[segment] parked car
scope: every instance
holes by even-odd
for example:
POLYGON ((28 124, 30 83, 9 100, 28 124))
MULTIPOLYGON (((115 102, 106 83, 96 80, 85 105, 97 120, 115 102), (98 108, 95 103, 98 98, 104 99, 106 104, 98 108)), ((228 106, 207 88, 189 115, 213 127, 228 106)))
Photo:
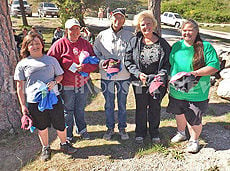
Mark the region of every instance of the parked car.
POLYGON ((39 4, 38 11, 38 16, 41 17, 46 17, 48 15, 52 17, 56 16, 59 17, 59 10, 55 4, 46 2, 43 2, 39 4))
POLYGON ((168 12, 164 12, 161 16, 161 21, 162 23, 167 25, 171 25, 177 28, 181 27, 182 23, 184 20, 178 13, 168 12))
MULTIPOLYGON (((10 5, 10 11, 11 15, 16 16, 21 15, 20 4, 19 5, 19 0, 15 0, 11 2, 13 3, 11 4, 10 5)), ((29 16, 30 17, 32 17, 32 11, 30 6, 26 0, 23 0, 24 7, 25 11, 25 14, 29 16)))

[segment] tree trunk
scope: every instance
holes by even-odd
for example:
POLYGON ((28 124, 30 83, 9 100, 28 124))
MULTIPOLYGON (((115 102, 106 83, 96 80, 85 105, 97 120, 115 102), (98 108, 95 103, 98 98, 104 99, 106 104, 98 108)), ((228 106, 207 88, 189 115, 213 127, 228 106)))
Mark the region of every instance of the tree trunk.
POLYGON ((0 132, 4 130, 9 130, 14 131, 14 128, 19 126, 20 122, 20 114, 19 107, 13 81, 14 70, 17 63, 18 59, 16 51, 16 45, 13 34, 12 29, 12 25, 9 13, 8 2, 8 0, 3 0, 1 1, 0 10, 0 24, 1 22, 0 29, 0 83, 0 132))
POLYGON ((156 33, 161 36, 161 22, 160 18, 161 12, 161 0, 148 0, 148 9, 151 10, 152 10, 153 14, 154 15, 156 19, 158 24, 157 26, 156 33))
POLYGON ((24 26, 28 26, 28 24, 25 12, 24 7, 23 0, 19 0, 20 9, 22 17, 23 25, 24 26))

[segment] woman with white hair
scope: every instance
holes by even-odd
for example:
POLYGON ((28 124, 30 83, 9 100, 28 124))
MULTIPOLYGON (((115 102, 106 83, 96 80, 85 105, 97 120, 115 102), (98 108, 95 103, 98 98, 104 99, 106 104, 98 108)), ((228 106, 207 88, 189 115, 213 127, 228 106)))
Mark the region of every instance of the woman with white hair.
POLYGON ((157 22, 153 15, 151 11, 144 11, 135 16, 136 34, 130 41, 128 46, 126 50, 125 63, 126 68, 131 74, 132 81, 136 102, 136 115, 135 117, 136 127, 135 131, 136 135, 136 143, 142 143, 147 134, 147 120, 149 123, 149 132, 151 139, 153 143, 160 143, 160 138, 159 129, 160 119, 161 101, 165 94, 166 93, 168 73, 170 68, 169 61, 169 56, 171 48, 167 41, 155 33, 155 30, 157 26, 157 22), (163 84, 155 91, 154 98, 149 91, 149 87, 152 81, 158 77, 163 84))

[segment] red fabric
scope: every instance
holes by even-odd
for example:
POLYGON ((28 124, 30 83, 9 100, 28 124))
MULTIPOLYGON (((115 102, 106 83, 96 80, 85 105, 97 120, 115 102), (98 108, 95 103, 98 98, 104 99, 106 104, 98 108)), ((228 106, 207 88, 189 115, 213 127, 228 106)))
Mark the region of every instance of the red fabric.
POLYGON ((118 73, 120 71, 120 67, 121 61, 119 60, 112 59, 109 59, 105 60, 102 67, 107 70, 105 71, 110 74, 113 73, 118 73))
POLYGON ((32 119, 27 115, 23 115, 21 119, 21 128, 27 130, 29 130, 31 128, 32 124, 32 119))
POLYGON ((189 76, 192 74, 190 73, 184 72, 180 72, 171 77, 171 78, 169 82, 170 83, 174 82, 179 79, 185 76, 189 76))
MULTIPOLYGON (((87 51, 90 55, 91 56, 95 56, 92 46, 88 41, 79 37, 78 41, 74 43, 70 42, 66 37, 61 39, 60 39, 53 44, 49 50, 47 54, 48 56, 52 56, 56 58, 59 62, 64 71, 63 79, 61 83, 65 86, 69 86, 80 87, 87 83, 89 79, 89 77, 84 77, 80 74, 77 72, 74 73, 69 70, 69 68, 73 63, 80 64, 79 60, 79 56, 82 50, 83 51, 87 51)), ((96 64, 82 64, 82 72, 86 72, 89 73, 94 71, 99 66, 96 64)))
POLYGON ((152 95, 154 95, 154 93, 157 89, 158 91, 158 88, 162 85, 163 87, 163 82, 161 81, 160 76, 156 75, 158 76, 155 76, 153 81, 151 83, 149 89, 149 93, 152 95))

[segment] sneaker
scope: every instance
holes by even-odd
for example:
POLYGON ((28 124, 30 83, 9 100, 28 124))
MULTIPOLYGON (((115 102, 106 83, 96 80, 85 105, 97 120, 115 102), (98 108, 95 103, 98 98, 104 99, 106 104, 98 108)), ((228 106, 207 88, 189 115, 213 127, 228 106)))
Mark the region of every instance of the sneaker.
POLYGON ((68 154, 72 154, 78 151, 77 150, 75 147, 74 147, 67 141, 66 143, 62 145, 61 143, 60 146, 60 150, 64 153, 68 154))
POLYGON ((85 133, 81 134, 81 138, 85 140, 89 140, 90 138, 89 134, 87 133, 89 132, 83 132, 85 133))
POLYGON ((144 138, 142 137, 136 137, 135 139, 136 143, 141 144, 143 143, 144 138))
POLYGON ((51 151, 50 147, 43 147, 42 150, 40 157, 40 158, 42 161, 46 161, 50 159, 51 157, 51 151))
POLYGON ((122 140, 128 140, 129 139, 129 135, 127 133, 125 129, 120 129, 119 131, 119 135, 120 135, 122 140))
POLYGON ((177 143, 183 141, 184 141, 188 138, 184 135, 183 135, 179 132, 177 132, 177 133, 171 140, 172 143, 177 143))
POLYGON ((197 153, 199 149, 199 142, 197 141, 189 141, 187 146, 186 151, 190 153, 197 153))
POLYGON ((114 129, 108 129, 105 134, 104 133, 103 139, 108 140, 112 139, 111 138, 115 133, 114 134, 114 129))
POLYGON ((160 144, 160 142, 161 142, 159 137, 154 137, 156 138, 152 138, 152 143, 155 144, 160 144))

